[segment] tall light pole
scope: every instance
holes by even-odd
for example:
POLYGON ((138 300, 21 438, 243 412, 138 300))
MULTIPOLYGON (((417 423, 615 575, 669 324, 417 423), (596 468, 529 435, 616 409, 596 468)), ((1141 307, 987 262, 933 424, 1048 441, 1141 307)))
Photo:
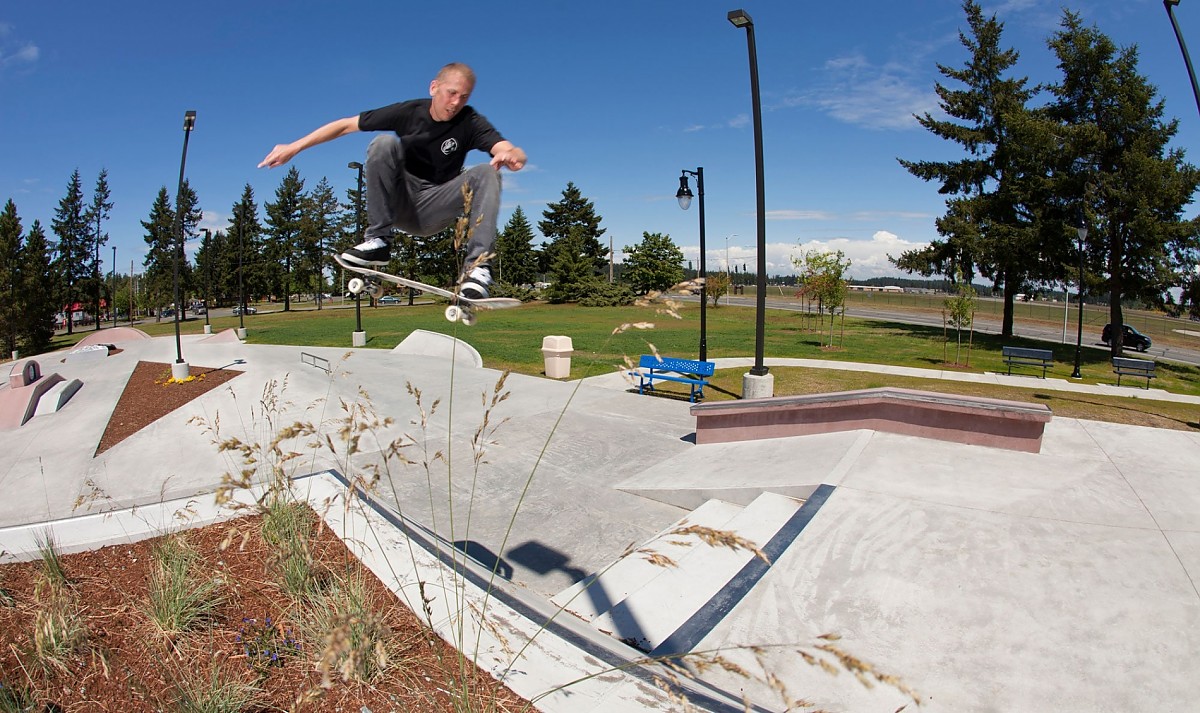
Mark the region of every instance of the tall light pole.
POLYGON ((211 301, 211 264, 212 256, 210 251, 211 237, 211 230, 205 228, 203 247, 205 258, 206 286, 205 293, 205 333, 207 334, 211 332, 209 312, 211 301))
MULTIPOLYGON (((362 223, 363 177, 364 164, 352 161, 347 164, 348 168, 357 171, 357 190, 355 204, 355 216, 356 234, 361 240, 364 230, 362 223)), ((356 293, 355 298, 356 330, 353 339, 354 346, 365 346, 365 336, 361 323, 361 293, 356 293)))
POLYGON ((1169 17, 1186 65, 1192 85, 1194 97, 1197 104, 1198 111, 1200 111, 1200 86, 1197 82, 1197 78, 1182 34, 1173 11, 1173 7, 1178 5, 1181 0, 1164 0, 1164 6, 1169 17))
MULTIPOLYGON (((764 364, 765 335, 766 283, 765 181, 764 174, 761 109, 758 68, 753 19, 743 9, 729 11, 727 18, 734 26, 746 30, 751 86, 756 167, 757 257, 758 271, 756 289, 756 342, 755 363, 748 374, 752 377, 766 377, 769 370, 764 364)), ((763 389, 753 389, 753 396, 770 396, 773 388, 768 380, 763 394, 763 389)))
POLYGON ((181 306, 181 295, 179 275, 180 265, 183 258, 184 228, 184 218, 182 214, 184 206, 183 198, 184 180, 187 152, 190 134, 194 127, 196 115, 195 110, 189 110, 185 112, 184 125, 184 139, 177 192, 176 221, 176 240, 174 266, 174 325, 177 354, 176 365, 181 365, 177 371, 173 367, 173 377, 179 379, 187 377, 189 371, 182 356, 180 330, 181 306))
POLYGON ((239 305, 238 311, 239 321, 239 331, 238 336, 240 340, 245 338, 244 316, 246 309, 246 305, 244 293, 243 267, 244 261, 244 232, 246 216, 245 215, 245 205, 243 202, 238 222, 239 249, 238 254, 238 269, 239 305))
POLYGON ((116 280, 115 276, 116 262, 116 254, 117 250, 115 244, 112 247, 112 261, 111 278, 112 288, 109 301, 112 314, 113 327, 117 327, 117 311, 115 297, 116 299, 116 280))
POLYGON ((699 279, 702 285, 700 313, 699 361, 707 361, 706 326, 707 284, 706 259, 705 218, 703 168, 698 167, 696 171, 682 170, 680 178, 680 184, 676 197, 681 209, 686 210, 690 207, 693 195, 688 184, 688 175, 696 177, 697 183, 697 193, 699 200, 699 247, 700 251, 699 268, 699 279))
POLYGON ((1074 364, 1074 369, 1070 378, 1082 379, 1080 368, 1084 301, 1083 297, 1084 283, 1084 241, 1088 233, 1087 225, 1081 225, 1077 227, 1079 263, 1078 286, 1078 318, 1077 341, 1074 364))

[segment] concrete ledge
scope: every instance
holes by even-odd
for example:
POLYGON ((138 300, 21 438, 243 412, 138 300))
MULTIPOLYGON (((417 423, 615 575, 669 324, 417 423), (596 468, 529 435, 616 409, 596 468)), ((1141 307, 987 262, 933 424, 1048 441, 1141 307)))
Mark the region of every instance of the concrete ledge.
POLYGON ((81 380, 75 378, 67 382, 64 378, 51 386, 39 399, 36 406, 35 415, 47 415, 61 410, 65 405, 83 385, 81 380))
POLYGON ((866 429, 1028 452, 1039 452, 1045 424, 1052 419, 1052 411, 1043 405, 886 387, 866 390, 700 404, 692 406, 691 412, 696 418, 696 444, 707 444, 866 429))

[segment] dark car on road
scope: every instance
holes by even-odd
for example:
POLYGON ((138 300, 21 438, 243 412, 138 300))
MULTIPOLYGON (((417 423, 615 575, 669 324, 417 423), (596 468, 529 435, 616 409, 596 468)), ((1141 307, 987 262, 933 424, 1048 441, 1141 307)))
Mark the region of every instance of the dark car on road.
MULTIPOLYGON (((1125 347, 1132 348, 1140 352, 1144 352, 1153 345, 1151 338, 1141 333, 1131 326, 1127 324, 1123 326, 1123 338, 1122 342, 1125 347)), ((1112 325, 1107 323, 1103 329, 1101 339, 1103 343, 1110 344, 1112 339, 1112 325)))

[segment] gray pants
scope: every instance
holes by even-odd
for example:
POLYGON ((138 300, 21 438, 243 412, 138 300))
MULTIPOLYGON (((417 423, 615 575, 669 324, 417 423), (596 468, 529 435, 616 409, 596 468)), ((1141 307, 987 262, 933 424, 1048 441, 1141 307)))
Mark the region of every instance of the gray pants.
POLYGON ((453 225, 463 213, 462 185, 470 185, 473 193, 464 266, 472 266, 480 256, 494 251, 501 186, 499 172, 489 164, 479 165, 464 171, 447 183, 436 184, 414 177, 406 171, 402 142, 397 135, 389 133, 374 137, 368 148, 365 172, 368 225, 364 238, 380 237, 390 241, 394 228, 416 236, 433 235, 453 225))

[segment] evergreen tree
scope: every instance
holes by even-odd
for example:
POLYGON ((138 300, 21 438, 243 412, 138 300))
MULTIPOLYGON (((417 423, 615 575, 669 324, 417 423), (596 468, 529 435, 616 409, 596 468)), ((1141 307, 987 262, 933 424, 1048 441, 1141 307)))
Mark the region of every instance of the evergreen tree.
POLYGON ((949 195, 946 214, 935 222, 945 241, 935 241, 927 248, 907 252, 892 261, 902 268, 928 276, 937 272, 952 278, 960 272, 969 285, 975 269, 1004 289, 1003 336, 1012 335, 1015 296, 1046 262, 1041 253, 1044 243, 1037 210, 1044 201, 1046 163, 1029 156, 1025 136, 1045 129, 1026 105, 1032 95, 1025 77, 1008 76, 1018 57, 1016 50, 999 48, 1004 26, 993 17, 985 18, 978 2, 966 0, 963 5, 971 32, 960 32, 960 40, 971 56, 964 67, 958 69, 938 64, 940 74, 964 86, 954 90, 939 82, 935 87, 943 111, 960 122, 935 119, 929 112, 916 118, 921 125, 935 135, 961 145, 967 156, 954 161, 900 161, 901 165, 918 178, 939 183, 939 193, 949 195))
POLYGON ((310 285, 317 298, 318 310, 322 305, 321 293, 326 291, 326 270, 336 265, 329 256, 337 239, 340 215, 339 205, 335 194, 327 179, 323 177, 314 189, 303 198, 302 209, 300 247, 303 252, 297 272, 297 285, 310 285))
POLYGON ((4 341, 4 354, 6 355, 17 349, 17 337, 19 316, 21 311, 20 302, 24 302, 24 296, 18 293, 20 278, 19 256, 22 240, 22 227, 15 203, 9 198, 0 214, 0 292, 8 298, 0 302, 0 336, 4 341))
POLYGON ((1173 255, 1194 253, 1197 247, 1197 222, 1182 220, 1181 215, 1200 183, 1200 171, 1185 161, 1183 150, 1167 148, 1177 129, 1177 120, 1163 120, 1163 101, 1157 97, 1157 89, 1139 72, 1137 47, 1119 48, 1097 29, 1084 27, 1078 15, 1064 10, 1061 28, 1048 42, 1059 61, 1063 80, 1051 88, 1055 98, 1051 113, 1069 127, 1060 164, 1059 191, 1081 205, 1087 231, 1086 264, 1095 274, 1094 287, 1109 294, 1109 321, 1113 326, 1112 354, 1120 354, 1123 346, 1123 300, 1131 298, 1162 306, 1167 289, 1185 285, 1182 274, 1171 271, 1173 255))
POLYGON ((505 227, 497 237, 496 245, 497 259, 493 263, 498 267, 497 279, 513 285, 531 284, 536 281, 538 272, 538 257, 533 246, 534 233, 522 208, 517 206, 505 227))
POLYGON ((262 256, 267 262, 265 269, 269 290, 276 295, 283 295, 285 312, 290 310, 290 298, 292 287, 296 282, 294 273, 299 259, 303 254, 301 240, 304 194, 304 183, 296 167, 292 166, 282 180, 275 194, 276 200, 265 204, 267 226, 266 239, 262 256))
POLYGON ((51 227, 58 238, 54 264, 56 276, 54 292, 62 305, 66 316, 67 334, 73 333, 74 311, 79 298, 77 284, 90 273, 87 264, 90 252, 88 248, 88 225, 80 175, 77 168, 69 180, 66 194, 60 201, 51 227))
POLYGON ((155 308, 156 314, 161 315, 161 309, 172 300, 174 272, 173 260, 175 247, 174 224, 174 214, 166 187, 162 186, 152 206, 148 219, 140 222, 146 231, 144 238, 147 248, 143 264, 142 292, 146 306, 155 308))
MULTIPOLYGON (((560 257, 556 254, 565 241, 578 238, 581 242, 579 255, 588 259, 592 275, 600 275, 604 270, 608 261, 609 250, 598 239, 607 231, 599 227, 601 219, 595 212, 593 204, 582 196, 581 191, 571 181, 563 191, 561 202, 551 203, 543 213, 544 220, 539 222, 538 227, 541 232, 551 242, 543 244, 543 258, 552 270, 560 257)), ((568 260, 573 261, 575 256, 567 256, 568 260)))
POLYGON ((223 288, 235 303, 239 294, 244 294, 248 303, 255 296, 266 294, 268 290, 267 263, 264 259, 264 231, 260 221, 252 187, 246 183, 241 199, 233 205, 227 233, 229 237, 228 249, 223 251, 225 272, 229 277, 223 288), (239 286, 239 269, 241 281, 239 286))
MULTIPOLYGON (((100 329, 100 303, 102 299, 102 289, 105 283, 100 266, 100 248, 108 243, 109 235, 103 231, 102 223, 109 218, 114 204, 110 199, 110 191, 107 181, 107 169, 101 169, 93 193, 93 197, 85 218, 89 226, 90 258, 89 280, 92 284, 87 293, 92 299, 93 311, 97 316, 95 328, 100 329)), ((112 301, 110 296, 110 307, 112 301)))
POLYGON ((670 238, 659 233, 644 232, 642 242, 634 246, 626 246, 622 281, 631 286, 639 294, 665 290, 681 282, 683 278, 682 260, 683 254, 670 238))
POLYGON ((550 267, 551 284, 547 291, 547 299, 553 303, 575 302, 598 287, 599 281, 595 274, 594 263, 586 253, 587 229, 582 226, 573 226, 568 229, 566 236, 557 241, 557 245, 553 252, 553 262, 550 267))
POLYGON ((21 305, 20 318, 18 324, 18 347, 32 354, 43 353, 49 349, 54 333, 54 317, 58 310, 57 301, 53 293, 45 289, 53 280, 56 273, 52 267, 51 254, 44 229, 39 221, 35 220, 29 230, 19 254, 19 272, 20 282, 16 291, 24 295, 21 305))

